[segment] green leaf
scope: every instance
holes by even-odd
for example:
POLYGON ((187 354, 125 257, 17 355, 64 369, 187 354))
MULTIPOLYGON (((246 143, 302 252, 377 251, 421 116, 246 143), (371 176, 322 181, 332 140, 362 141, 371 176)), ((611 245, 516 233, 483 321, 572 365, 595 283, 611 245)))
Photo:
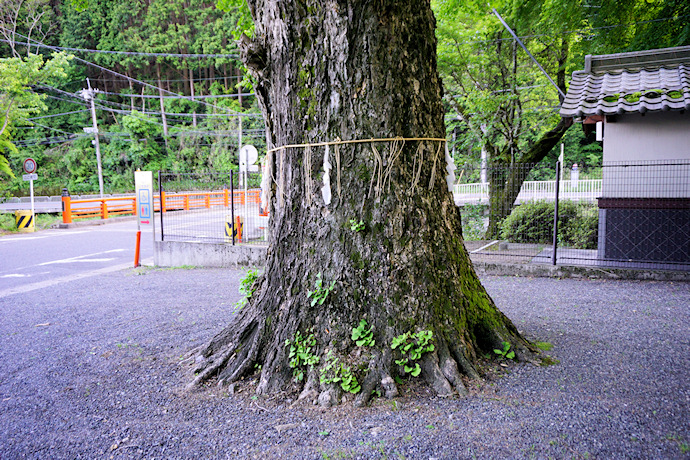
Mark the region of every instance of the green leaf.
POLYGON ((415 366, 415 368, 411 373, 412 376, 416 377, 421 373, 421 369, 418 363, 416 363, 415 366))
POLYGON ((512 351, 510 351, 506 356, 507 358, 512 360, 513 358, 514 360, 515 355, 516 354, 512 351))

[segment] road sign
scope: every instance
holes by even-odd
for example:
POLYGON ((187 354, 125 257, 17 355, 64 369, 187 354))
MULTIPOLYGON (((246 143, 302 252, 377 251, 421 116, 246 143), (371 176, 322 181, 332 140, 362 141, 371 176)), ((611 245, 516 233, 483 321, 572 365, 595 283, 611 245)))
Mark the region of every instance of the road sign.
MULTIPOLYGON (((36 161, 32 158, 26 158, 23 163, 23 167, 24 171, 28 174, 30 174, 34 173, 37 169, 37 165, 36 161)), ((28 179, 23 179, 26 180, 28 179)))
POLYGON ((24 182, 25 181, 29 181, 36 180, 38 179, 38 175, 36 174, 24 174, 22 177, 24 182))
POLYGON ((137 213, 140 226, 141 225, 153 225, 153 180, 151 171, 135 171, 135 183, 137 202, 137 213))
POLYGON ((250 145, 244 145, 240 150, 240 159, 239 168, 240 172, 248 172, 246 171, 254 172, 258 171, 258 165, 255 164, 258 158, 258 151, 254 146, 250 145))
POLYGON ((94 127, 84 127, 83 130, 85 133, 92 134, 98 133, 98 128, 94 127))
POLYGON ((134 175, 135 179, 136 199, 138 223, 137 237, 136 241, 134 266, 139 267, 140 244, 141 236, 141 226, 143 225, 152 229, 153 238, 155 243, 155 223, 154 216, 153 177, 151 171, 135 171, 134 175))

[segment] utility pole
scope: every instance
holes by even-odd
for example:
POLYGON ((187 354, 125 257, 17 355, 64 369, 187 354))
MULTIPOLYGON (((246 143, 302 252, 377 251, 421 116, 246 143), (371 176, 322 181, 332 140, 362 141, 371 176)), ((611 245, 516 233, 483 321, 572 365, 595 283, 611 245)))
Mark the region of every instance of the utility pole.
POLYGON ((102 172, 99 137, 94 101, 95 95, 98 91, 97 89, 92 89, 88 77, 87 82, 88 89, 83 89, 78 93, 88 102, 90 102, 90 106, 93 124, 91 128, 84 128, 84 132, 95 134, 95 139, 94 143, 96 151, 99 185, 100 197, 103 198, 104 194, 103 177, 102 172))
POLYGON ((166 117, 164 101, 163 96, 163 91, 160 72, 160 64, 156 62, 156 67, 158 79, 158 86, 161 115, 163 125, 164 139, 165 146, 167 151, 169 147, 168 142, 168 126, 166 117))
MULTIPOLYGON (((195 99, 194 82, 194 77, 192 69, 190 65, 189 72, 190 87, 191 93, 191 99, 193 103, 195 99)), ((197 129, 197 121, 196 104, 193 104, 193 127, 197 129)))

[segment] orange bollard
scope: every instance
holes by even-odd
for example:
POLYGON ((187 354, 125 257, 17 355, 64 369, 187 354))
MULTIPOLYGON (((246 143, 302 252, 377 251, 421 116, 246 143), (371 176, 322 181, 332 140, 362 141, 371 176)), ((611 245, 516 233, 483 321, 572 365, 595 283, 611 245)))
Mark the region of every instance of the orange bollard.
POLYGON ((140 251, 141 231, 139 230, 137 231, 136 244, 135 251, 134 268, 136 268, 140 266, 139 257, 140 259, 140 251))
POLYGON ((108 215, 107 202, 106 200, 100 200, 101 202, 101 218, 104 219, 108 219, 108 215))
POLYGON ((63 223, 67 224, 72 223, 71 199, 71 198, 68 194, 67 196, 62 196, 62 211, 63 223))
POLYGON ((237 234, 237 236, 238 242, 242 243, 242 235, 243 231, 242 224, 242 220, 241 216, 236 216, 235 219, 236 223, 235 230, 237 234))

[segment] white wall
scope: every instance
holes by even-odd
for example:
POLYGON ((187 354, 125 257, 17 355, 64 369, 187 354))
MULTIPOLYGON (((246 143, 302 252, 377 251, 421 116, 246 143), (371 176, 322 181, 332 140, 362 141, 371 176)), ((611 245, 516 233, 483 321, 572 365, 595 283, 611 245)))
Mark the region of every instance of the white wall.
POLYGON ((618 115, 616 122, 606 122, 604 129, 603 156, 604 162, 624 162, 638 165, 631 167, 604 167, 602 196, 613 198, 690 198, 690 114, 677 112, 662 112, 660 113, 649 113, 644 116, 637 114, 618 115), (673 163, 685 163, 679 165, 673 163))

